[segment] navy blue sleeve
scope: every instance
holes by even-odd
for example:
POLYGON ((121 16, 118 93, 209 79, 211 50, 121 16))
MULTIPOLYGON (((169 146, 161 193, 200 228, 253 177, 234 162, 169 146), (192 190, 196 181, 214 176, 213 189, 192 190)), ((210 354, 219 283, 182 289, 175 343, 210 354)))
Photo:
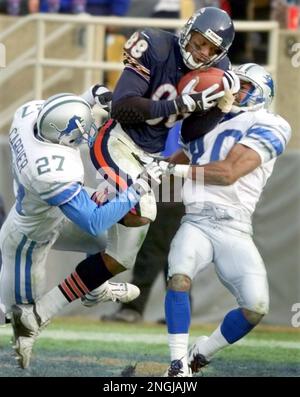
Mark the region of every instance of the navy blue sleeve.
POLYGON ((144 97, 148 89, 148 83, 133 71, 125 69, 122 74, 113 93, 112 104, 112 109, 111 113, 113 118, 122 123, 129 124, 139 123, 150 119, 154 119, 160 117, 167 117, 172 114, 176 114, 176 108, 173 100, 163 100, 155 101, 144 97))
POLYGON ((132 70, 128 69, 124 69, 121 75, 113 92, 112 105, 118 101, 127 97, 140 96, 144 96, 149 88, 149 84, 143 78, 138 75, 132 70))
POLYGON ((154 119, 161 117, 166 118, 172 114, 176 114, 176 108, 173 100, 161 100, 155 101, 150 99, 154 76, 152 75, 158 63, 161 63, 169 54, 170 43, 173 42, 173 36, 168 33, 152 29, 146 29, 143 31, 138 31, 134 33, 124 46, 124 61, 125 67, 118 81, 113 93, 111 117, 124 124, 138 124, 147 120, 154 119), (145 46, 143 51, 137 52, 135 47, 138 40, 144 42, 145 46))
POLYGON ((183 142, 187 143, 204 135, 216 127, 219 122, 223 119, 224 113, 217 107, 215 107, 210 110, 204 113, 195 113, 185 119, 182 124, 181 131, 181 137, 183 142))
POLYGON ((131 187, 117 197, 103 206, 97 206, 97 204, 91 200, 87 192, 83 189, 72 199, 59 207, 67 218, 69 219, 85 231, 94 236, 96 236, 102 233, 120 220, 124 216, 136 205, 139 199, 139 196, 135 190, 131 187))

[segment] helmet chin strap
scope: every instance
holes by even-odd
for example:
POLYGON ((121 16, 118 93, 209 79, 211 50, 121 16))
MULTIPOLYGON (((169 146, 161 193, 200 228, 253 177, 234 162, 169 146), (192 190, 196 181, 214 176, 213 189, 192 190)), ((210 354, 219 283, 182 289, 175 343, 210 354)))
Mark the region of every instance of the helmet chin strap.
POLYGON ((206 68, 210 67, 213 63, 217 61, 218 55, 213 55, 215 56, 211 57, 209 61, 205 62, 195 62, 193 56, 192 52, 189 52, 184 49, 181 49, 181 51, 185 65, 190 69, 193 70, 202 68, 206 68))
POLYGON ((205 64, 202 62, 196 63, 194 60, 193 56, 191 52, 188 52, 184 50, 184 61, 185 63, 188 68, 193 70, 201 68, 205 64))

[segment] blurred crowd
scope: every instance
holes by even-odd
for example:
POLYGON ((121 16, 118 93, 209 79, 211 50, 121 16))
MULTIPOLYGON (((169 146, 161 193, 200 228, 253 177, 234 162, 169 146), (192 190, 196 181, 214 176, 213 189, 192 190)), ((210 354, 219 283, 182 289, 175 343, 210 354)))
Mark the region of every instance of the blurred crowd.
POLYGON ((94 15, 111 15, 122 16, 126 15, 130 6, 131 0, 6 0, 4 1, 0 1, 1 5, 1 11, 11 15, 25 15, 31 13, 44 12, 57 13, 76 14, 84 12, 94 15))
POLYGON ((149 16, 167 18, 172 18, 185 17, 184 10, 187 9, 187 15, 190 14, 190 6, 196 9, 206 6, 212 6, 221 8, 230 14, 232 18, 237 20, 252 19, 265 19, 278 20, 282 28, 288 27, 290 10, 291 8, 296 12, 298 7, 297 17, 299 23, 299 16, 300 0, 197 0, 146 0, 142 1, 138 0, 0 0, 0 12, 12 15, 25 15, 31 13, 45 12, 56 13, 76 14, 85 12, 94 15, 107 15, 124 16, 129 15, 145 17, 149 16))
MULTIPOLYGON (((186 18, 196 9, 208 6, 218 7, 224 10, 235 20, 276 20, 280 23, 280 27, 294 30, 299 29, 300 13, 300 0, 185 0, 70 0, 0 0, 0 13, 5 13, 14 16, 40 12, 45 13, 56 13, 73 14, 86 13, 97 16, 105 15, 112 16, 149 17, 156 18, 186 18)), ((237 64, 252 61, 265 64, 266 50, 268 43, 268 33, 244 32, 237 32, 236 37, 230 51, 229 55, 233 64, 237 64)), ((124 39, 119 36, 114 38, 118 52, 124 43, 124 39)), ((109 29, 108 33, 118 33, 109 29)), ((117 62, 120 59, 112 59, 117 62)))

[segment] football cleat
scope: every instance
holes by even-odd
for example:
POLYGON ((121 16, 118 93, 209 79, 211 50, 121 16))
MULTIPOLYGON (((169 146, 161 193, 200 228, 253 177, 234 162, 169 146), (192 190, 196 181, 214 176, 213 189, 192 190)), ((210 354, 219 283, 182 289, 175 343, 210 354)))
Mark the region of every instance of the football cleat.
POLYGON ((165 372, 164 377, 192 377, 192 372, 190 367, 188 366, 187 365, 185 369, 182 360, 173 360, 171 363, 171 364, 167 371, 165 372))
POLYGON ((91 307, 99 303, 111 301, 114 302, 128 303, 137 298, 140 294, 140 289, 136 286, 132 284, 128 283, 118 283, 107 281, 99 287, 91 291, 81 298, 81 303, 87 307, 91 307))
POLYGON ((189 348, 188 355, 188 364, 193 374, 198 372, 204 367, 210 363, 210 362, 204 355, 200 353, 201 349, 201 344, 207 340, 208 338, 207 336, 203 336, 198 338, 194 344, 189 348))
POLYGON ((33 346, 40 332, 49 322, 42 324, 41 320, 35 309, 35 305, 12 305, 12 315, 11 322, 13 330, 13 347, 16 353, 16 358, 20 367, 25 370, 29 366, 31 358, 33 346))

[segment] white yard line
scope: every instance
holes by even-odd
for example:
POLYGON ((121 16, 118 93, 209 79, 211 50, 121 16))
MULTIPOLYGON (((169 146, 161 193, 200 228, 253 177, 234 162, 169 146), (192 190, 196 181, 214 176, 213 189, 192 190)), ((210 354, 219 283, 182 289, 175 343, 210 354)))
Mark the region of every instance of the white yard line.
MULTIPOLYGON (((46 330, 41 332, 40 338, 47 339, 65 341, 83 341, 106 342, 138 343, 151 344, 156 345, 167 344, 167 334, 139 334, 111 333, 80 331, 54 330, 46 330)), ((250 347, 268 347, 275 348, 296 349, 300 349, 300 342, 269 340, 258 340, 249 338, 236 343, 240 345, 250 347)), ((11 336, 12 334, 10 327, 0 327, 0 336, 11 336)), ((191 336, 190 340, 193 342, 196 338, 191 336)))

